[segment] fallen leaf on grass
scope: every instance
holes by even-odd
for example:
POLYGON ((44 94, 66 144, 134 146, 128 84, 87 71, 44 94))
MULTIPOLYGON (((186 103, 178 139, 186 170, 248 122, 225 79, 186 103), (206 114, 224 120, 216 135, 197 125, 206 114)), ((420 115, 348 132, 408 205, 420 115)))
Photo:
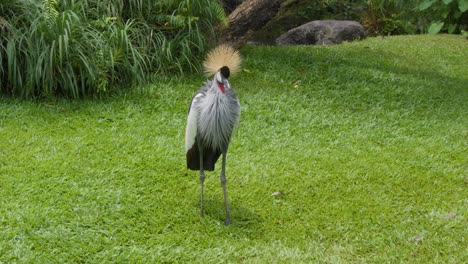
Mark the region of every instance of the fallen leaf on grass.
POLYGON ((411 237, 409 240, 410 242, 414 242, 417 243, 423 240, 423 236, 413 236, 415 237, 411 237))
POLYGON ((455 212, 453 212, 451 213, 445 217, 445 220, 449 220, 455 217, 456 215, 457 217, 457 213, 455 212))
POLYGON ((283 194, 283 192, 282 191, 278 191, 273 193, 272 192, 271 197, 276 197, 284 195, 283 194))
POLYGON ((299 80, 297 81, 292 84, 293 86, 293 88, 298 89, 300 84, 301 84, 301 80, 299 80))

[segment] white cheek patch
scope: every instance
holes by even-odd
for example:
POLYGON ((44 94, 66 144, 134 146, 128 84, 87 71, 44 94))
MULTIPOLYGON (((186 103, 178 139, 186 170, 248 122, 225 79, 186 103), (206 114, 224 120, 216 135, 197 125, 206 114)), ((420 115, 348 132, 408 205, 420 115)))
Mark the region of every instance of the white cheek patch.
POLYGON ((222 83, 221 71, 220 73, 219 70, 216 74, 216 80, 220 83, 222 83))

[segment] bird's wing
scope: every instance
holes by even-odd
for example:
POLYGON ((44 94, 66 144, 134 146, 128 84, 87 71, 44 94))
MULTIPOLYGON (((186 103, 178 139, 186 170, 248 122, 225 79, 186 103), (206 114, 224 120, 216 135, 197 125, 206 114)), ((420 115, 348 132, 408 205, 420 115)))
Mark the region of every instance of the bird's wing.
POLYGON ((192 148, 195 143, 195 139, 197 134, 198 121, 200 112, 199 108, 197 107, 201 98, 204 96, 203 93, 198 93, 193 97, 189 111, 187 122, 185 137, 185 147, 186 153, 192 148))
POLYGON ((240 121, 241 111, 241 107, 240 103, 238 99, 236 99, 238 109, 238 113, 235 120, 234 127, 236 129, 238 128, 240 121))

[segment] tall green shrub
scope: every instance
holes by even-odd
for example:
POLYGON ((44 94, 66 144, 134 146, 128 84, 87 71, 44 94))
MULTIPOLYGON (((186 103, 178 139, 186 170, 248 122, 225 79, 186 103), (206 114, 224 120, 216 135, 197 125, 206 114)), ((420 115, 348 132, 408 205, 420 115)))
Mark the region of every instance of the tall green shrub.
POLYGON ((362 0, 355 4, 354 8, 359 10, 357 19, 361 22, 370 35, 396 35, 401 34, 414 33, 416 29, 412 20, 413 14, 417 3, 413 1, 395 0, 362 0))
POLYGON ((456 33, 461 33, 465 31, 468 23, 468 0, 418 0, 414 1, 396 0, 326 0, 325 2, 334 10, 337 17, 342 17, 359 20, 371 35, 390 35, 403 34, 424 33, 428 32, 434 34, 439 32, 456 33))
POLYGON ((467 34, 468 14, 467 12, 468 8, 468 0, 421 0, 418 6, 418 10, 430 21, 426 21, 425 29, 431 34, 436 34, 440 32, 455 33, 460 33, 467 34))
POLYGON ((42 96, 63 96, 76 98, 86 96, 102 94, 121 86, 128 86, 145 81, 147 77, 155 73, 197 71, 200 66, 199 60, 213 42, 215 35, 214 24, 227 21, 224 12, 215 0, 183 1, 168 0, 164 1, 92 0, 3 0, 0 4, 0 90, 2 94, 25 97, 42 96))
POLYGON ((129 84, 143 80, 146 66, 145 56, 136 48, 133 42, 132 22, 126 23, 119 21, 108 23, 101 28, 93 26, 92 20, 88 20, 80 2, 49 0, 39 1, 22 1, 18 10, 5 18, 9 25, 9 30, 6 34, 2 34, 2 49, 0 53, 2 64, 2 93, 23 97, 42 96, 67 96, 76 98, 88 95, 95 95, 107 91, 113 86, 119 83, 129 84))

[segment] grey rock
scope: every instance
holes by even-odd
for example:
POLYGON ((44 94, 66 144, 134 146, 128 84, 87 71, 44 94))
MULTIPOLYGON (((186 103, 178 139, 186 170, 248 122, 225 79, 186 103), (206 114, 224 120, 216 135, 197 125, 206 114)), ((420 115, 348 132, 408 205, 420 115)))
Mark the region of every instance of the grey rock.
POLYGON ((339 44, 345 41, 352 41, 365 38, 366 36, 365 31, 361 24, 355 21, 343 20, 317 20, 302 25, 288 31, 276 39, 276 45, 328 45, 339 44))

